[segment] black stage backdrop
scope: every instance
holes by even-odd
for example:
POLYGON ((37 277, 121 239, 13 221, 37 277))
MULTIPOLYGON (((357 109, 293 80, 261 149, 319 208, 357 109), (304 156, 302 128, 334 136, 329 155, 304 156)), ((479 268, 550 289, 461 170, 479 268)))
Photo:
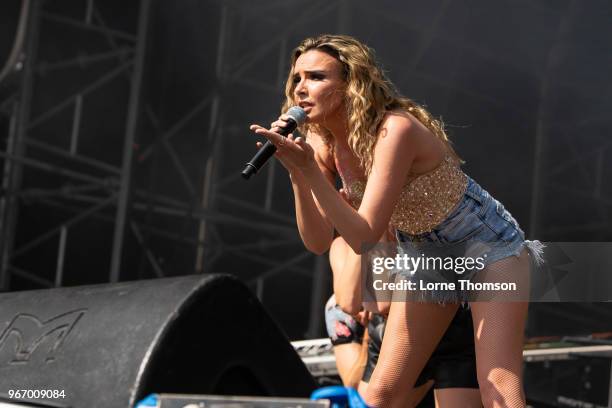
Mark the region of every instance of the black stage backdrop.
MULTIPOLYGON (((37 18, 29 23, 36 28, 38 43, 30 46, 34 69, 30 78, 21 74, 2 90, 2 150, 7 151, 12 118, 25 126, 28 139, 68 151, 77 128, 77 154, 119 168, 126 165, 124 149, 131 109, 137 119, 127 179, 101 168, 27 144, 26 157, 97 179, 72 178, 34 166, 23 167, 15 226, 2 233, 14 239, 5 286, 8 290, 105 282, 113 279, 111 261, 116 240, 117 206, 111 195, 121 195, 120 186, 130 181, 118 280, 127 280, 201 273, 230 272, 249 284, 291 338, 322 336, 322 305, 331 288, 326 259, 305 253, 295 227, 291 187, 283 168, 276 163, 247 183, 238 174, 253 153, 255 137, 247 130, 250 123, 268 124, 278 115, 290 51, 305 37, 329 32, 354 35, 374 48, 386 71, 403 94, 423 104, 445 122, 456 149, 466 162, 465 171, 507 206, 530 237, 548 241, 609 241, 612 237, 610 218, 612 194, 610 149, 612 90, 609 74, 612 70, 612 4, 608 1, 530 0, 342 1, 179 1, 104 2, 42 1, 37 18), (16 101, 29 101, 29 113, 19 119, 19 108, 16 101), (134 80, 141 76, 138 101, 130 97, 134 80), (94 89, 87 88, 116 69, 120 72, 94 89), (33 87, 30 99, 23 93, 24 83, 33 87), (139 66, 136 57, 142 54, 145 62, 139 66)), ((0 61, 7 59, 17 30, 20 2, 12 0, 1 5, 0 61)), ((603 305, 583 305, 589 307, 608 315, 603 305)))

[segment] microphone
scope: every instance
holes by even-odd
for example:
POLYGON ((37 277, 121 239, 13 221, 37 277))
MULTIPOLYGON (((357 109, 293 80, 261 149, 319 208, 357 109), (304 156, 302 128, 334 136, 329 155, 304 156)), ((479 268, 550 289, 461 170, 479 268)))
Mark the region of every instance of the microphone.
MULTIPOLYGON (((277 149, 275 145, 268 140, 258 151, 249 162, 247 162, 245 167, 241 174, 243 178, 248 180, 252 175, 256 174, 267 161, 275 152, 277 149)), ((278 132, 281 135, 286 136, 295 130, 297 127, 305 122, 307 116, 304 110, 298 106, 292 106, 286 113, 289 117, 287 125, 278 132)))

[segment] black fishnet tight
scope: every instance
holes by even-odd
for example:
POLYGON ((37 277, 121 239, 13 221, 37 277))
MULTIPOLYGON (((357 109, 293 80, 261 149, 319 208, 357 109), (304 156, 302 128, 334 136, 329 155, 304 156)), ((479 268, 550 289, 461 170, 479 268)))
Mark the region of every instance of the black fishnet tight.
MULTIPOLYGON (((412 389, 418 376, 449 324, 457 309, 457 305, 441 305, 429 303, 392 302, 380 356, 366 393, 366 402, 373 407, 400 407, 403 403, 395 398, 395 388, 412 389)), ((482 401, 485 408, 525 408, 525 398, 522 385, 522 352, 524 328, 528 302, 518 302, 515 292, 512 296, 505 294, 494 301, 480 301, 470 303, 474 324, 474 332, 478 377, 482 401)), ((525 249, 519 257, 511 257, 495 262, 479 273, 483 282, 518 282, 519 298, 528 293, 529 255, 525 249)))

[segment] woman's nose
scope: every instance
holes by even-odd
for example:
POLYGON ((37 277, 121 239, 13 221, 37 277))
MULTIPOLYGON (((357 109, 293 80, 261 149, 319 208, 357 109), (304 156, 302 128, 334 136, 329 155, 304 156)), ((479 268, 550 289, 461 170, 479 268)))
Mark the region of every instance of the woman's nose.
POLYGON ((304 81, 300 81, 296 86, 294 90, 295 95, 297 96, 301 96, 306 95, 307 91, 304 81))

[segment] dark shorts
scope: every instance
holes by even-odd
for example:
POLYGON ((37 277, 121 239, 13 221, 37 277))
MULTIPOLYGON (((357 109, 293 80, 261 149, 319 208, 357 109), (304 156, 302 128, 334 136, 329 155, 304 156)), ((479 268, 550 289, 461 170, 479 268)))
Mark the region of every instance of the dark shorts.
MULTIPOLYGON (((421 373, 415 385, 419 386, 430 380, 434 380, 434 388, 438 389, 449 388, 478 388, 474 347, 472 318, 470 310, 460 306, 458 311, 440 342, 421 373)), ((361 343, 363 339, 364 329, 353 317, 343 312, 335 303, 335 299, 332 295, 326 306, 326 324, 329 337, 334 345, 353 343, 361 343)), ((385 328, 385 320, 383 316, 374 314, 370 320, 368 330, 370 338, 368 344, 368 361, 362 379, 365 383, 369 381, 379 356, 385 328)))
MULTIPOLYGON (((470 310, 460 306, 449 327, 418 378, 415 386, 421 385, 433 379, 435 389, 452 388, 478 388, 473 333, 472 319, 470 310)), ((379 356, 385 327, 385 319, 380 315, 374 315, 370 321, 368 328, 370 339, 368 346, 368 361, 362 378, 364 382, 369 382, 379 356)))

